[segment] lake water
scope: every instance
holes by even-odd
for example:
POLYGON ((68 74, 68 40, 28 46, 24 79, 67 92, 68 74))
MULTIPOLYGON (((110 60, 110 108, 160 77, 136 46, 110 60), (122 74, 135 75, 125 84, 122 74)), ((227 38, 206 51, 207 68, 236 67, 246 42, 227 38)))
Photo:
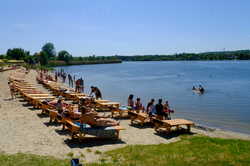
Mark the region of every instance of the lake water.
POLYGON ((250 134, 250 61, 169 61, 167 62, 124 62, 120 64, 86 65, 61 67, 67 72, 79 77, 83 77, 85 81, 85 92, 89 93, 89 87, 92 85, 99 87, 103 94, 103 99, 108 99, 126 104, 128 95, 133 93, 135 97, 140 97, 145 105, 151 98, 169 100, 170 106, 176 111, 172 117, 177 118, 183 118, 190 119, 202 125, 224 129, 246 133, 250 134), (191 90, 192 86, 202 84, 206 91, 203 95, 198 95, 191 90))

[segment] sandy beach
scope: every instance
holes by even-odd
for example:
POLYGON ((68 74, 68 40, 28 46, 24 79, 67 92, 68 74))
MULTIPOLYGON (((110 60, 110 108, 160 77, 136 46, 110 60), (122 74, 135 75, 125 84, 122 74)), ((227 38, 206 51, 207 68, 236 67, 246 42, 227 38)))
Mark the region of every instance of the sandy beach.
MULTIPOLYGON (((87 140, 81 143, 77 143, 70 141, 70 136, 66 133, 61 131, 62 126, 56 125, 49 125, 49 118, 40 116, 41 110, 35 109, 25 103, 22 98, 17 98, 13 100, 10 99, 10 93, 7 82, 8 82, 8 77, 11 72, 12 71, 0 72, 0 127, 0 151, 3 152, 12 154, 18 152, 53 156, 57 158, 68 158, 70 153, 73 153, 75 157, 80 157, 87 162, 91 162, 97 160, 99 156, 96 152, 97 150, 102 152, 126 146, 126 145, 143 144, 153 144, 168 143, 180 140, 179 135, 160 135, 156 134, 153 128, 149 127, 140 128, 135 126, 130 126, 130 120, 123 119, 119 122, 126 130, 120 132, 120 141, 105 141, 87 140)), ((192 128, 192 133, 205 135, 213 137, 228 138, 246 139, 250 140, 250 135, 221 130, 219 129, 209 129, 196 127, 198 128, 192 128)), ((36 85, 39 90, 50 93, 41 85, 37 84, 35 79, 36 75, 36 71, 31 71, 26 76, 26 81, 36 85)))

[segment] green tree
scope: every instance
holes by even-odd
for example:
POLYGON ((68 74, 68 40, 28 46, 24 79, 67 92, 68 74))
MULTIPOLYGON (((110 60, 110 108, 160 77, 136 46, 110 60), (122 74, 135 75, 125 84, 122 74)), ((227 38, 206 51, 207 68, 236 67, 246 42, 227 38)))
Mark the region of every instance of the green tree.
POLYGON ((67 63, 69 63, 73 58, 72 57, 67 51, 63 50, 59 52, 58 55, 58 60, 62 60, 66 62, 67 63))
POLYGON ((25 49, 19 48, 14 48, 12 49, 8 49, 6 54, 8 59, 11 59, 22 60, 26 57, 24 56, 29 56, 29 52, 24 50, 25 49))
POLYGON ((56 51, 53 43, 48 42, 48 43, 45 44, 42 48, 42 52, 46 53, 49 59, 54 59, 56 56, 56 51))
POLYGON ((49 60, 49 58, 46 52, 42 51, 39 53, 35 55, 38 57, 36 57, 38 61, 40 64, 40 65, 44 66, 48 64, 49 60))
POLYGON ((3 55, 2 53, 0 56, 0 59, 4 59, 5 57, 4 53, 3 55))

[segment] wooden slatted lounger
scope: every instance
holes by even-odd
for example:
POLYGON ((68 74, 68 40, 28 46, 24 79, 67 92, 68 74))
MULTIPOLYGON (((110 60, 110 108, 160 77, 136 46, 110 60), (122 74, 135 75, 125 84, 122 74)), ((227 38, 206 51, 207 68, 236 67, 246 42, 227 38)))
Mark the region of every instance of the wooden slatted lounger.
POLYGON ((120 103, 116 102, 110 102, 112 101, 106 102, 98 102, 98 100, 94 102, 94 107, 96 110, 97 111, 108 111, 112 112, 113 109, 119 109, 120 103))
POLYGON ((28 99, 28 102, 33 105, 34 108, 40 108, 41 104, 42 101, 40 100, 52 100, 56 98, 53 96, 47 96, 43 97, 39 96, 41 97, 37 96, 39 97, 34 97, 30 96, 28 99))
POLYGON ((42 110, 41 114, 44 114, 49 115, 50 114, 50 110, 55 110, 56 108, 54 105, 46 103, 45 105, 42 101, 41 103, 41 107, 40 107, 42 110))
POLYGON ((99 128, 94 128, 87 125, 85 125, 89 127, 83 127, 81 130, 80 123, 78 122, 74 122, 70 119, 66 118, 63 121, 63 131, 65 128, 69 130, 71 134, 71 138, 73 139, 75 138, 81 141, 82 140, 86 138, 87 138, 86 135, 95 136, 95 138, 115 139, 119 139, 119 133, 120 131, 126 129, 121 126, 114 126, 99 128))
POLYGON ((188 120, 182 119, 165 120, 161 120, 154 118, 153 117, 153 122, 155 127, 155 131, 159 132, 160 127, 161 128, 165 128, 167 133, 171 132, 171 128, 175 127, 178 131, 181 127, 181 126, 185 126, 187 127, 187 131, 190 132, 191 126, 194 126, 195 125, 194 122, 188 120))
POLYGON ((122 118, 120 117, 124 117, 124 113, 125 114, 127 118, 128 114, 129 110, 130 111, 126 106, 120 106, 122 107, 112 109, 111 112, 111 117, 115 117, 114 116, 122 118))
POLYGON ((32 97, 47 97, 51 95, 49 94, 44 94, 41 92, 34 92, 30 93, 24 93, 22 94, 24 99, 28 101, 31 100, 32 97))
POLYGON ((134 111, 128 111, 129 117, 130 115, 131 123, 132 124, 136 121, 137 123, 138 121, 141 126, 142 126, 146 123, 150 122, 151 120, 150 116, 146 113, 138 113, 134 111))

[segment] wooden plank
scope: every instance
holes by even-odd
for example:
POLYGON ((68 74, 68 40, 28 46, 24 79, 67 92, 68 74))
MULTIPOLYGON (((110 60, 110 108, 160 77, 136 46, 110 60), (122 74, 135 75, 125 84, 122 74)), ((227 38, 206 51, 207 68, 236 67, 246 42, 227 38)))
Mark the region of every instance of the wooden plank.
POLYGON ((194 125, 194 122, 188 120, 182 119, 175 119, 171 120, 163 120, 161 121, 171 126, 186 125, 194 125))

